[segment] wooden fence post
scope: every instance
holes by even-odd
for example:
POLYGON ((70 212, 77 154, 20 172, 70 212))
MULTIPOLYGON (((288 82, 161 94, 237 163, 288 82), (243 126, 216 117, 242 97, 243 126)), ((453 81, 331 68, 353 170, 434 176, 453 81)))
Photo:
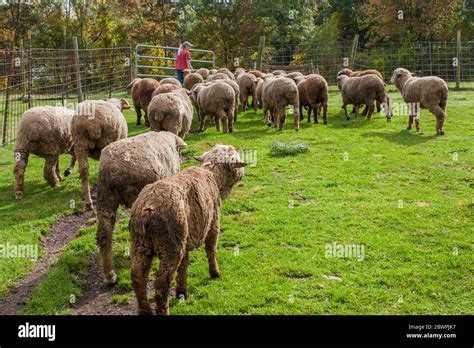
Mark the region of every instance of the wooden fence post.
POLYGON ((76 35, 72 38, 73 40, 74 55, 75 65, 76 85, 78 102, 82 102, 84 99, 82 90, 81 79, 80 69, 79 54, 78 41, 76 35))
POLYGON ((351 67, 354 71, 355 65, 355 61, 356 53, 358 46, 359 38, 359 34, 355 34, 352 47, 351 56, 351 67))
POLYGON ((459 29, 457 32, 457 50, 456 48, 457 53, 457 57, 456 76, 456 89, 459 89, 460 87, 461 73, 461 32, 459 29))

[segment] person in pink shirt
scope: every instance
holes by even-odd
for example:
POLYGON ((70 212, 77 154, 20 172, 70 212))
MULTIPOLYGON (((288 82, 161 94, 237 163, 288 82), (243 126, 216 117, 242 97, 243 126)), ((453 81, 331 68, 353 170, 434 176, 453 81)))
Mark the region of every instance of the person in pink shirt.
POLYGON ((178 80, 180 81, 183 86, 184 82, 184 75, 183 70, 189 69, 192 70, 193 68, 191 64, 191 58, 189 50, 189 48, 193 46, 190 42, 186 41, 179 47, 176 58, 176 63, 175 67, 178 80))

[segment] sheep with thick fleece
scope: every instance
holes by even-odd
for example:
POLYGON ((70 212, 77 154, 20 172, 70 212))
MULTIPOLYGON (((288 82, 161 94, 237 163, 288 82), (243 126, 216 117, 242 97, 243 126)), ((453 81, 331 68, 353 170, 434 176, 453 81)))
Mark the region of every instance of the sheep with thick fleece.
POLYGON ((192 97, 195 101, 199 117, 199 132, 203 132, 206 116, 208 115, 214 118, 217 131, 220 131, 220 121, 222 122, 223 132, 225 133, 233 131, 234 112, 235 112, 236 105, 235 90, 228 84, 221 81, 217 81, 213 83, 198 84, 194 86, 191 92, 192 97))
POLYGON ((206 68, 201 68, 194 72, 196 72, 196 73, 201 75, 203 79, 204 80, 208 79, 207 78, 210 74, 210 70, 206 68))
MULTIPOLYGON (((368 110, 366 118, 370 120, 375 108, 374 105, 374 101, 384 104, 390 105, 390 100, 387 93, 384 82, 376 75, 372 74, 364 75, 360 77, 349 77, 346 75, 340 75, 337 79, 337 84, 342 94, 343 104, 344 112, 345 110, 346 119, 350 119, 350 118, 347 112, 347 104, 353 104, 354 106, 356 118, 359 114, 359 109, 360 105, 365 104, 368 110)), ((387 121, 390 121, 392 114, 389 106, 386 118, 387 116, 387 121)))
POLYGON ((150 131, 133 137, 120 140, 110 144, 103 149, 99 165, 99 174, 97 196, 97 241, 100 251, 104 276, 106 281, 110 285, 115 284, 117 280, 112 254, 112 237, 116 220, 117 210, 120 204, 130 208, 144 186, 178 173, 180 169, 180 149, 187 147, 183 140, 174 134, 165 131, 161 132, 150 131))
POLYGON ((405 102, 408 103, 410 112, 409 114, 408 129, 412 128, 413 121, 415 118, 416 130, 420 131, 418 104, 421 108, 425 108, 435 115, 437 120, 436 131, 436 135, 444 135, 443 127, 446 116, 446 108, 448 96, 448 86, 444 80, 436 76, 418 77, 414 77, 407 69, 399 68, 394 71, 391 81, 400 92, 405 102))
POLYGON ((222 73, 227 75, 231 80, 235 80, 235 77, 233 73, 227 68, 221 68, 217 70, 217 73, 222 73))
POLYGON ((217 80, 226 79, 233 80, 228 76, 230 75, 220 72, 216 72, 215 74, 209 75, 205 81, 206 82, 214 81, 217 80))
MULTIPOLYGON (((204 82, 201 84, 196 84, 195 86, 201 85, 205 86, 209 86, 209 85, 217 82, 221 82, 227 84, 232 87, 234 91, 236 104, 235 105, 234 112, 234 116, 233 123, 237 122, 238 111, 237 102, 240 98, 240 90, 239 86, 236 81, 231 80, 227 78, 223 79, 219 79, 211 81, 204 82)), ((196 88, 195 90, 193 86, 193 88, 190 94, 193 105, 195 106, 196 110, 198 110, 197 99, 197 93, 200 89, 196 88)))
POLYGON ((294 123, 295 131, 299 131, 299 95, 297 86, 293 80, 285 77, 276 77, 269 79, 264 83, 262 93, 263 111, 267 125, 270 126, 272 121, 269 117, 273 111, 275 125, 278 130, 282 132, 286 118, 286 106, 291 104, 294 115, 294 123))
POLYGON ((45 159, 45 163, 43 172, 43 176, 47 183, 52 187, 56 187, 62 179, 59 167, 59 156, 62 154, 72 154, 70 167, 65 171, 64 175, 67 176, 71 173, 74 167, 75 159, 71 126, 74 111, 63 107, 41 106, 37 106, 26 111, 22 116, 17 133, 14 151, 14 157, 15 161, 14 170, 15 183, 14 188, 16 199, 20 199, 23 197, 24 183, 24 174, 28 161, 29 153, 34 154, 45 159))
POLYGON ((145 111, 144 112, 145 126, 149 127, 147 112, 148 106, 150 102, 154 91, 160 84, 157 80, 150 78, 137 78, 132 81, 127 87, 127 89, 131 88, 131 93, 134 107, 136 112, 137 118, 136 125, 141 125, 141 110, 145 111))
POLYGON ((234 75, 237 80, 237 78, 238 76, 243 73, 246 73, 246 70, 243 68, 239 67, 234 71, 234 75))
POLYGON ((168 131, 175 134, 184 139, 185 135, 189 132, 191 126, 193 114, 193 108, 189 97, 185 89, 180 89, 167 93, 159 94, 152 99, 148 110, 151 130, 158 131, 168 131))
POLYGON ((255 77, 259 78, 263 78, 265 75, 266 74, 258 70, 250 70, 249 73, 254 75, 255 77))
POLYGON ((240 93, 240 101, 242 106, 242 110, 244 113, 247 109, 249 95, 252 99, 253 108, 255 112, 257 111, 256 88, 257 81, 256 77, 252 74, 243 72, 238 75, 236 80, 239 87, 240 93))
POLYGON ((315 74, 309 75, 298 83, 299 99, 300 103, 299 108, 301 120, 303 116, 302 111, 303 106, 308 106, 308 123, 310 120, 312 110, 314 118, 314 123, 318 123, 318 115, 322 107, 323 110, 323 123, 327 124, 328 95, 328 85, 326 80, 321 75, 315 74))
POLYGON ((160 81, 160 85, 171 84, 173 84, 181 88, 182 86, 179 80, 175 78, 165 78, 160 81))
POLYGON ((77 105, 71 124, 75 153, 79 166, 83 192, 83 196, 86 210, 93 208, 89 184, 89 172, 88 157, 98 160, 102 150, 108 145, 113 142, 127 137, 128 128, 126 120, 122 113, 123 109, 129 109, 130 107, 127 101, 123 99, 112 98, 112 99, 97 101, 83 101, 77 105))
POLYGON ((184 70, 184 88, 190 91, 195 84, 204 82, 203 81, 203 77, 199 74, 190 72, 188 69, 184 70))
POLYGON ((169 315, 169 297, 173 276, 177 271, 177 281, 176 298, 184 298, 188 296, 187 283, 189 252, 204 244, 209 264, 209 273, 212 278, 221 277, 216 257, 218 240, 220 233, 220 215, 222 200, 226 199, 233 187, 243 177, 245 164, 233 146, 218 144, 197 159, 203 162, 202 167, 190 167, 173 176, 148 185, 142 190, 132 207, 129 227, 132 242, 131 253, 131 277, 138 304, 138 313, 144 315, 151 315, 152 311, 147 294, 148 276, 153 258, 157 256, 160 260, 159 270, 156 275, 155 287, 156 315, 169 315))
POLYGON ((171 92, 175 90, 181 89, 182 88, 174 84, 166 84, 158 86, 152 94, 152 99, 157 95, 171 92))

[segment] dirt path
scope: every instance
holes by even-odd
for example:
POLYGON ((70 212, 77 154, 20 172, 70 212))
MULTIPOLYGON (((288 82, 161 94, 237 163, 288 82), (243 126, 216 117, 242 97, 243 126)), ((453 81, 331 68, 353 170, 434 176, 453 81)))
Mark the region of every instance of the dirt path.
POLYGON ((18 314, 24 307, 32 295, 36 287, 46 274, 51 267, 57 260, 65 246, 70 242, 77 237, 81 228, 90 223, 94 213, 90 212, 78 213, 64 216, 52 225, 51 231, 39 242, 43 248, 43 256, 36 262, 35 267, 29 274, 18 282, 15 287, 8 291, 0 303, 0 315, 13 315, 18 314))

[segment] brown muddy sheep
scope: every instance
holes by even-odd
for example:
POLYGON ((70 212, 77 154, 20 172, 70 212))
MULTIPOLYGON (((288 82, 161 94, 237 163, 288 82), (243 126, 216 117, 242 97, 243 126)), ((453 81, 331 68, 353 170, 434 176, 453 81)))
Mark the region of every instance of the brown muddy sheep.
POLYGON ((112 253, 112 237, 116 220, 116 215, 119 205, 123 205, 127 208, 130 208, 144 186, 178 173, 180 169, 180 149, 187 147, 182 139, 169 132, 157 132, 151 131, 133 137, 120 140, 110 144, 103 149, 99 165, 99 174, 97 196, 97 241, 100 251, 104 276, 107 283, 111 286, 117 282, 112 253))
POLYGON ((280 131, 282 131, 286 120, 286 106, 291 104, 294 115, 294 123, 295 131, 299 131, 299 95, 297 87, 293 80, 285 77, 276 77, 269 79, 264 83, 262 93, 263 111, 267 125, 270 126, 272 121, 270 117, 271 113, 274 112, 274 120, 276 128, 280 131))
POLYGON ((227 79, 231 80, 227 74, 223 73, 216 73, 209 76, 208 77, 205 82, 215 81, 216 80, 227 79))
POLYGON ((151 130, 158 131, 168 131, 179 136, 183 139, 190 129, 193 115, 193 107, 189 97, 185 89, 184 88, 167 93, 160 94, 152 98, 148 111, 151 130))
MULTIPOLYGON (((347 104, 353 104, 354 106, 356 118, 357 116, 358 118, 360 105, 365 104, 368 110, 366 118, 370 121, 373 111, 374 113, 374 101, 377 101, 381 104, 386 104, 390 105, 390 101, 384 83, 378 76, 371 74, 358 77, 349 77, 346 75, 340 75, 337 79, 337 84, 342 94, 343 104, 344 112, 345 110, 346 119, 350 119, 350 118, 347 112, 347 104)), ((389 122, 392 116, 390 108, 386 116, 389 122)))
POLYGON ((210 70, 206 68, 201 68, 194 72, 202 76, 203 80, 206 80, 209 75, 210 75, 210 70))
POLYGON ((223 132, 225 133, 233 131, 234 112, 236 107, 235 92, 233 88, 227 83, 221 81, 217 81, 213 83, 197 84, 191 92, 193 98, 197 107, 199 119, 199 127, 198 131, 202 132, 204 128, 206 116, 208 115, 214 118, 217 131, 220 131, 220 120, 222 123, 223 132))
POLYGON ((203 162, 202 167, 194 167, 188 168, 175 175, 148 185, 142 190, 132 207, 129 228, 132 242, 131 253, 131 277, 138 304, 138 313, 142 315, 151 315, 152 311, 147 295, 148 276, 153 258, 157 256, 160 260, 159 270, 156 275, 155 287, 156 315, 169 315, 169 299, 171 284, 174 275, 177 271, 177 282, 176 297, 180 299, 188 297, 187 282, 189 252, 204 244, 207 255, 211 279, 221 277, 217 261, 217 244, 220 233, 220 214, 222 202, 230 193, 233 187, 244 175, 245 162, 241 161, 238 152, 231 146, 218 144, 197 159, 203 162))
POLYGON ((86 210, 92 210, 93 208, 89 185, 89 172, 88 157, 98 160, 102 150, 108 145, 113 142, 127 137, 128 128, 126 120, 122 113, 123 109, 130 109, 128 102, 124 99, 120 99, 112 98, 112 99, 97 101, 83 101, 77 105, 72 121, 71 126, 76 158, 79 164, 83 193, 83 197, 86 210))
POLYGON ((157 95, 171 92, 175 90, 181 89, 182 88, 174 84, 166 84, 158 86, 152 94, 152 99, 157 95))
POLYGON ((400 92, 404 100, 409 106, 409 114, 408 129, 412 129, 413 119, 415 119, 417 133, 420 129, 418 106, 425 108, 435 115, 437 120, 436 129, 436 135, 444 135, 443 127, 446 116, 446 108, 448 96, 448 86, 444 80, 436 76, 418 77, 414 77, 407 69, 399 68, 394 71, 391 81, 400 92))
POLYGON ((175 78, 165 78, 160 81, 160 85, 171 84, 173 84, 181 88, 182 86, 179 80, 175 78))
POLYGON ((184 88, 190 91, 195 84, 197 83, 201 83, 203 82, 203 78, 200 74, 194 73, 192 73, 188 70, 184 70, 184 78, 185 76, 184 83, 184 88))
POLYGON ((240 95, 240 100, 242 107, 242 111, 245 112, 248 106, 248 99, 250 95, 252 98, 252 102, 253 108, 255 112, 257 111, 256 88, 257 80, 254 75, 243 72, 237 77, 236 81, 239 87, 240 95))
POLYGON ((217 73, 222 73, 227 75, 231 80, 235 80, 235 77, 233 73, 227 68, 221 68, 217 70, 217 73))
POLYGON ((59 167, 59 156, 63 154, 69 154, 73 156, 69 167, 63 175, 68 176, 74 168, 75 159, 71 126, 74 111, 63 107, 41 106, 37 106, 26 111, 22 116, 17 133, 14 151, 14 157, 15 161, 14 172, 15 181, 14 188, 16 199, 23 199, 24 174, 28 161, 29 153, 34 154, 45 159, 45 163, 43 172, 43 176, 47 183, 52 187, 56 187, 62 179, 59 167))
POLYGON ((318 115, 322 107, 323 110, 323 123, 327 124, 328 95, 328 85, 326 80, 321 75, 315 74, 311 74, 304 79, 300 79, 298 85, 299 99, 300 103, 299 108, 301 120, 303 116, 302 110, 304 106, 308 106, 308 122, 311 122, 311 110, 313 113, 314 119, 314 123, 318 124, 318 115))
POLYGON ((254 75, 255 77, 259 78, 263 78, 265 75, 266 74, 258 70, 250 70, 249 73, 254 75))
POLYGON ((131 93, 134 107, 136 112, 137 118, 136 125, 141 125, 141 116, 142 118, 141 110, 145 111, 144 112, 145 126, 149 127, 149 124, 147 114, 147 109, 152 97, 152 95, 155 90, 160 84, 157 80, 150 78, 146 78, 142 79, 138 78, 132 81, 126 88, 131 88, 131 93))

